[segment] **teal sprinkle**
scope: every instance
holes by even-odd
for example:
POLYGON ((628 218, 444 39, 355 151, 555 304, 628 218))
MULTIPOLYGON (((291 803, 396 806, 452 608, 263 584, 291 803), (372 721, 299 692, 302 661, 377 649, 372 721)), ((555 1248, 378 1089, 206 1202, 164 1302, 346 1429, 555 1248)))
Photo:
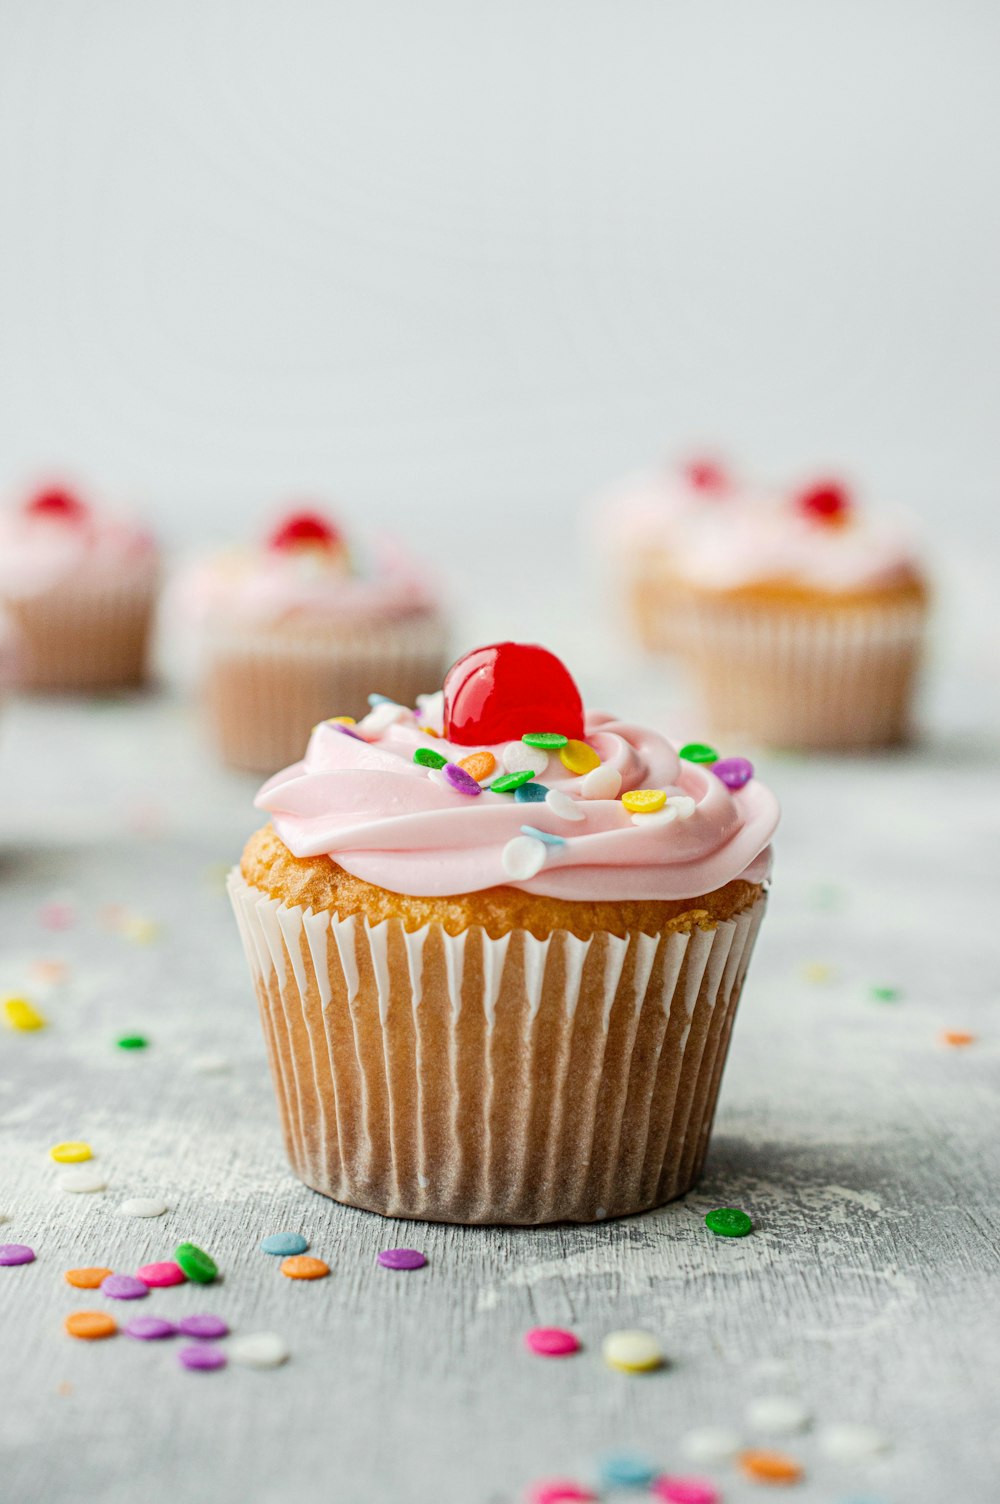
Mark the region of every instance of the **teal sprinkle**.
POLYGON ((521 832, 526 835, 537 839, 550 846, 562 846, 566 844, 565 838, 541 830, 530 825, 521 825, 521 832))

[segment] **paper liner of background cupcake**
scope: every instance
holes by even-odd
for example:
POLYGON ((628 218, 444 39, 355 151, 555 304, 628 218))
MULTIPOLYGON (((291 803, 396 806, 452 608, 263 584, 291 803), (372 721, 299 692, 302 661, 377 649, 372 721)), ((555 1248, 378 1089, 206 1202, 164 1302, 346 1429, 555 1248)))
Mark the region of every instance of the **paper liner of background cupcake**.
POLYGON ((679 749, 652 731, 584 710, 576 686, 560 661, 540 647, 507 643, 476 650, 452 667, 443 694, 421 697, 415 711, 382 700, 357 724, 343 718, 316 726, 303 761, 270 778, 256 799, 274 823, 253 837, 228 884, 259 1003, 288 1154, 296 1174, 326 1195, 388 1215, 468 1223, 587 1221, 637 1212, 683 1194, 695 1183, 703 1163, 737 1004, 766 901, 777 804, 743 757, 721 759, 705 745, 679 749))

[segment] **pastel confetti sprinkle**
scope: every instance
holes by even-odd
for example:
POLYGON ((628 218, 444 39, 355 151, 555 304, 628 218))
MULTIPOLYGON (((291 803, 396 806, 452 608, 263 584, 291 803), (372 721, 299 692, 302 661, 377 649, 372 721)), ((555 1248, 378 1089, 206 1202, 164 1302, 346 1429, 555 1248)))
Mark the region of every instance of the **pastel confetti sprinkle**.
POLYGON ((746 785, 754 776, 754 766, 748 759, 741 757, 733 757, 719 760, 711 764, 711 771, 729 788, 734 791, 738 790, 746 785))
POLYGON ((281 1272, 288 1278, 300 1280, 313 1280, 325 1277, 330 1273, 329 1265, 319 1258, 303 1255, 285 1258, 281 1265, 281 1272))
POLYGON ((456 763, 447 762, 442 770, 443 776, 454 790, 464 795, 478 796, 482 791, 477 781, 456 763))
POLYGON ((346 724, 345 718, 335 718, 325 723, 330 725, 332 730, 350 738, 360 741, 364 741, 364 738, 351 728, 358 723, 352 722, 350 725, 346 724))
POLYGON ((833 974, 833 968, 826 962, 809 962, 802 966, 801 973, 803 979, 811 983, 820 984, 830 980, 833 974))
POLYGON ((692 742, 685 745, 679 749, 678 755, 681 759, 698 764, 711 764, 718 761, 719 755, 717 751, 707 744, 692 742))
POLYGON ((279 1232, 263 1237, 259 1246, 262 1252, 276 1256, 292 1256, 305 1253, 309 1246, 308 1241, 302 1234, 295 1232, 279 1232))
POLYGON ((174 1286, 185 1282, 187 1277, 179 1264, 173 1261, 160 1261, 141 1265, 137 1271, 137 1277, 150 1288, 165 1288, 174 1286))
POLYGON ((7 997, 3 1003, 3 1014, 6 1025, 19 1032, 32 1032, 46 1028, 46 1019, 25 997, 7 997))
POLYGON ((100 1287, 102 1294, 115 1299, 130 1300, 148 1297, 150 1287, 141 1279, 125 1274, 116 1274, 112 1273, 103 1280, 100 1287))
POLYGON ((545 831, 531 825, 526 824, 521 826, 522 834, 544 842, 548 846, 557 847, 566 846, 566 841, 564 837, 545 831))
POLYGON ((621 801, 626 810, 633 814, 642 813, 654 813, 664 808, 667 798, 665 790, 655 789, 641 789, 628 791, 621 796, 621 801))
POLYGON ((36 1256, 34 1251, 30 1246, 16 1243, 0 1244, 0 1266, 16 1266, 33 1262, 36 1256))
POLYGON ((889 1449, 889 1442, 884 1434, 874 1427, 866 1424, 840 1423, 824 1427, 819 1433, 817 1439, 819 1448, 827 1457, 842 1462, 853 1462, 864 1461, 875 1457, 889 1449))
POLYGON ((432 749, 420 747, 416 749, 413 755, 413 763, 432 769, 441 769, 447 766, 448 759, 440 753, 432 749))
POLYGON ((121 1036, 116 1042, 118 1048, 127 1051, 143 1050, 148 1047, 149 1040, 141 1035, 135 1034, 121 1036))
POLYGON ((122 1330, 126 1335, 139 1340, 161 1340, 175 1335, 177 1329, 172 1322, 160 1317, 151 1315, 141 1315, 133 1318, 123 1326, 122 1330))
POLYGON ((207 1343, 182 1348, 178 1353, 178 1360, 183 1367, 192 1371, 212 1371, 225 1367, 227 1360, 226 1353, 220 1348, 207 1343))
POLYGON ((731 1461, 739 1451, 742 1443, 740 1435, 735 1431, 719 1427, 701 1427, 688 1432, 682 1440, 682 1448, 689 1459, 702 1464, 717 1464, 731 1461))
POLYGON ((592 1490, 571 1480, 561 1479, 541 1481, 531 1486, 526 1497, 529 1504, 589 1504, 599 1498, 592 1490))
POLYGON ((87 1143, 80 1141, 68 1141, 55 1144, 49 1151, 51 1158, 58 1163, 67 1164, 73 1164, 90 1160, 93 1156, 93 1151, 87 1143))
POLYGON ((75 1168, 60 1176, 58 1184, 62 1191, 69 1194, 95 1194, 103 1192, 107 1187, 107 1179, 97 1168, 75 1168))
POLYGON ((654 1481, 651 1488, 652 1496, 669 1504, 718 1504, 722 1497, 719 1491, 711 1481, 703 1478, 663 1476, 654 1481))
POLYGON ((516 803, 530 803, 545 802, 550 791, 546 786, 537 782, 532 781, 523 783, 514 790, 514 798, 516 803))
MULTIPOLYGON (((359 724, 358 729, 363 738, 380 735, 392 725, 411 714, 407 709, 388 701, 383 701, 370 710, 359 724)), ((344 726, 342 730, 349 731, 344 726)))
POLYGON ((538 1356, 551 1357, 563 1357, 579 1352, 581 1344, 575 1334, 567 1329, 555 1327, 536 1327, 527 1331, 524 1336, 524 1341, 529 1350, 538 1356))
POLYGON ((947 1046, 960 1048, 973 1044, 976 1040, 976 1036, 968 1031, 943 1031, 940 1041, 947 1046))
POLYGON ((247 1334, 236 1338, 228 1345, 228 1355, 231 1361, 253 1368, 274 1368, 286 1362, 289 1356, 289 1349, 284 1339, 276 1333, 263 1332, 247 1334))
POLYGON ((531 837, 519 835, 505 845, 502 852, 502 864, 506 875, 516 881, 525 881, 536 875, 545 864, 547 847, 544 843, 531 837))
POLYGON ((603 764, 596 767, 582 778, 579 788, 581 795, 588 800, 609 800, 618 798, 622 781, 620 772, 609 764, 603 764))
POLYGON ((784 1453, 764 1450, 749 1450, 741 1453, 738 1458, 738 1463, 745 1476, 756 1482, 783 1484, 795 1483, 803 1477, 803 1470, 800 1464, 784 1453))
POLYGON ((157 1217, 166 1213, 169 1209, 166 1203, 156 1198, 129 1198, 118 1205, 118 1215, 143 1218, 157 1217))
POLYGON ((31 970, 33 977, 38 981, 44 984, 54 984, 63 981, 68 974, 68 967, 65 962, 54 960, 40 960, 32 963, 31 970))
POLYGON ((748 1405, 746 1412, 746 1424, 754 1431, 770 1435, 793 1435, 806 1429, 810 1422, 809 1410, 799 1401, 784 1394, 758 1397, 748 1405))
POLYGON ((460 759, 457 765, 462 769, 472 778, 480 783, 492 776, 496 769, 496 759, 492 751, 482 750, 471 754, 460 759))
POLYGON ((196 1245, 187 1241, 179 1244, 174 1251, 175 1260, 189 1280, 196 1283, 212 1283, 218 1275, 218 1268, 213 1259, 196 1245))
POLYGON ((140 945, 148 945, 158 939, 161 933, 161 927, 154 921, 140 917, 131 917, 123 924, 121 932, 126 938, 140 945))
POLYGON ((586 743, 577 739, 570 739, 559 749, 559 758, 568 771, 577 776, 584 776, 600 768, 600 759, 595 750, 586 743))
POLYGON ((686 795, 673 795, 666 798, 666 808, 675 812, 679 819, 684 820, 692 817, 696 811, 696 802, 693 797, 686 795))
POLYGON ((900 1001, 903 992, 897 987, 885 985, 873 985, 870 991, 870 995, 873 1001, 882 1002, 891 1002, 900 1001))
POLYGON ((710 1211, 705 1217, 705 1224, 715 1235, 729 1238, 746 1236, 752 1231, 753 1223, 749 1215, 740 1209, 734 1208, 718 1208, 710 1211))
POLYGON ((99 1340, 113 1335, 118 1331, 117 1323, 113 1316, 102 1311, 77 1311, 65 1317, 64 1328, 68 1334, 81 1340, 99 1340))
POLYGON ((554 788, 548 790, 545 796, 546 804, 553 815, 560 819, 572 822, 580 822, 586 818, 586 814, 579 801, 572 798, 562 790, 554 788))
POLYGON ((651 829, 666 827, 674 823, 678 817, 678 811, 666 805, 658 811, 632 813, 631 818, 631 823, 636 826, 651 829))
POLYGON ((92 1289, 99 1288, 104 1280, 113 1274, 114 1270, 101 1266, 93 1266, 68 1269, 64 1274, 65 1281, 73 1287, 83 1289, 92 1289))
POLYGON ((565 747, 568 743, 568 738, 560 733, 527 733, 522 736, 522 742, 531 747, 548 751, 557 751, 565 747))
POLYGON ((409 1248, 394 1248, 380 1251, 377 1256, 377 1262, 384 1268, 396 1271, 406 1271, 415 1270, 425 1266, 427 1262, 425 1255, 420 1251, 409 1248))
POLYGON ((356 718, 346 715, 329 717, 329 723, 344 726, 355 726, 357 722, 356 718))
POLYGON ((503 794, 508 793, 514 793, 520 788, 530 783, 535 775, 530 769, 515 773, 504 774, 493 780, 489 787, 491 792, 503 794))
POLYGON ((378 705, 383 704, 394 705, 398 704, 392 698, 378 693, 373 692, 368 695, 367 699, 369 707, 373 708, 378 705))
POLYGON ((635 1373, 650 1372, 662 1366, 665 1360, 662 1348, 657 1338, 650 1333, 639 1329, 623 1329, 607 1334, 602 1345, 602 1355, 607 1365, 622 1372, 635 1373))
POLYGON ((647 1458, 638 1454, 624 1453, 606 1454, 598 1460, 598 1476, 602 1488, 646 1488, 652 1483, 658 1472, 656 1465, 647 1458))
POLYGON ((39 911, 39 920, 43 927, 52 930, 63 930, 71 927, 75 920, 75 911, 69 904, 57 902, 49 902, 41 907, 39 911))
POLYGON ((503 767, 509 772, 529 771, 536 777, 540 777, 547 769, 549 762, 549 753, 542 748, 533 748, 522 741, 507 743, 502 755, 503 767))
POLYGON ((177 1324, 177 1331, 183 1336, 205 1340, 212 1340, 224 1337, 229 1333, 229 1326, 224 1319, 215 1314, 195 1314, 183 1317, 177 1324))

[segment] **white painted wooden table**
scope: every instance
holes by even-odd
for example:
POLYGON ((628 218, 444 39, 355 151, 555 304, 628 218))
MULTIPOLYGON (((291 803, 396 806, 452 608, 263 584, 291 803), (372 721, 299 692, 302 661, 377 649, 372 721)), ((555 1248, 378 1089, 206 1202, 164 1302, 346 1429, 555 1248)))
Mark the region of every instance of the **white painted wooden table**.
MULTIPOLYGON (((300 1497, 340 1504, 512 1504, 537 1476, 583 1473, 600 1450, 636 1446, 684 1472, 680 1440, 696 1423, 738 1424, 751 1397, 787 1389, 809 1405, 814 1431, 786 1444, 808 1470, 797 1501, 996 1499, 998 1237, 996 893, 996 747, 981 743, 865 762, 764 760, 785 805, 773 897, 740 1015, 705 1180, 696 1194, 659 1212, 611 1225, 526 1231, 392 1224, 324 1200, 292 1180, 283 1158, 254 1002, 220 878, 253 826, 252 781, 211 769, 184 708, 153 699, 95 707, 22 702, 7 709, 0 744, 0 992, 29 991, 51 1022, 43 1034, 0 1034, 0 1240, 33 1244, 36 1263, 0 1271, 3 1401, 0 1407, 0 1496, 6 1501, 276 1504, 300 1497), (68 1310, 113 1304, 63 1283, 64 1269, 99 1262, 125 1271, 170 1252, 185 1237, 213 1252, 225 1276, 215 1287, 154 1291, 142 1312, 220 1311, 236 1332, 272 1329, 288 1337, 292 1360, 278 1371, 182 1372, 173 1343, 73 1342, 61 1330, 68 1310), (641 1379, 610 1372, 598 1357, 603 1334, 633 1324, 661 1333, 670 1366, 641 1379), (875 1422, 892 1443, 884 1460, 851 1469, 822 1457, 817 1432, 843 1419, 875 1422), (334 1272, 317 1284, 291 1283, 256 1245, 276 1229, 301 1229, 334 1272), (47 1149, 67 1137, 91 1141, 109 1188, 97 1196, 66 1196, 47 1149), (580 1356, 556 1363, 527 1355, 521 1334, 535 1323, 571 1324, 585 1344, 580 1356), (703 1212, 717 1204, 745 1206, 757 1227, 744 1241, 715 1240, 703 1227, 703 1212), (376 1250, 403 1242, 427 1252, 427 1270, 400 1276, 376 1268, 376 1250), (154 1222, 119 1217, 117 1203, 141 1194, 163 1195, 172 1210, 154 1222), (44 929, 39 912, 51 900, 72 906, 70 928, 44 929), (65 960, 67 981, 43 989, 32 965, 65 960), (942 1029, 969 1029, 979 1038, 964 1051, 939 1044, 942 1029), (148 1034, 149 1050, 125 1054, 114 1043, 126 1031, 148 1034), (154 939, 126 924, 114 905, 160 927, 154 939), (900 988, 899 1002, 872 1002, 873 983, 900 988), (226 1074, 198 1073, 205 1054, 228 1061, 226 1074), (832 968, 827 982, 806 979, 816 963, 832 968)), ((761 1496, 726 1467, 717 1472, 728 1502, 761 1496)))

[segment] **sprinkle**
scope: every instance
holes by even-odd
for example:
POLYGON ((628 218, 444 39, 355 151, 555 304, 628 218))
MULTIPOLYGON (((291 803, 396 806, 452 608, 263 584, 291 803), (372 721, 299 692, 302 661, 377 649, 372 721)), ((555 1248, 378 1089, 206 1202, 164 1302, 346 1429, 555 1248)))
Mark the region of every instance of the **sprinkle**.
POLYGON ((547 848, 544 843, 527 836, 519 835, 508 842, 504 847, 502 853, 502 865, 507 876, 518 881, 525 881, 536 875, 545 864, 547 848))
POLYGON ((143 1036, 139 1035, 127 1035, 120 1037, 117 1041, 117 1045, 120 1049, 129 1051, 134 1050, 141 1050, 147 1048, 148 1044, 148 1040, 143 1036))
POLYGON ((609 764, 602 764, 585 775, 581 780, 580 791, 583 797, 589 800, 608 800, 617 798, 621 788, 622 779, 619 771, 609 764))
POLYGON ((526 824, 521 826, 522 834, 543 842, 547 845, 557 847, 567 845, 564 837, 547 832, 531 825, 526 824))
POLYGON ((840 1423, 823 1427, 817 1438, 819 1449, 827 1456, 841 1462, 851 1462, 868 1460, 887 1450, 889 1446, 887 1438, 874 1427, 865 1424, 840 1423))
POLYGON ((282 1274, 293 1279, 312 1280, 325 1277, 330 1274, 329 1266, 321 1259, 304 1255, 285 1258, 280 1267, 282 1274))
POLYGON ((893 986, 879 985, 871 986, 870 995, 873 1001, 882 1002, 892 1002, 899 1001, 902 996, 901 989, 893 986))
POLYGON ((572 1480, 558 1479, 541 1481, 531 1486, 527 1495, 528 1504, 589 1504, 599 1498, 594 1492, 572 1480))
POLYGON ((504 774, 493 780, 489 787, 491 792, 503 794, 513 792, 529 783, 536 775, 529 769, 520 772, 504 774))
POLYGON ((0 1244, 0 1266, 15 1266, 33 1262, 35 1258, 35 1252, 30 1246, 16 1243, 0 1244))
POLYGON ((740 1449, 741 1439, 737 1432, 718 1427, 704 1427, 694 1429, 683 1438, 682 1445, 686 1455, 694 1461, 704 1464, 715 1464, 730 1461, 740 1449))
POLYGON ((681 759, 698 764, 711 764, 718 761, 719 754, 715 749, 706 744, 694 742, 686 744, 679 749, 678 755, 681 759))
POLYGON ((205 1340, 211 1340, 225 1337, 229 1331, 228 1325, 224 1319, 214 1314, 193 1314, 182 1318, 177 1324, 177 1331, 184 1336, 205 1340))
POLYGON ((750 1450, 739 1454, 738 1462, 741 1469, 748 1478, 756 1482, 783 1484, 797 1482, 803 1477, 803 1469, 794 1459, 780 1452, 761 1450, 750 1450))
POLYGON ((658 1469, 649 1459, 638 1454, 622 1453, 607 1454, 598 1460, 598 1476, 602 1488, 646 1488, 652 1483, 657 1474, 658 1469))
POLYGON ((963 1031, 945 1031, 940 1035, 942 1044, 953 1047, 964 1047, 976 1042, 976 1035, 963 1031))
POLYGON ((444 777, 454 790, 464 795, 478 796, 482 791, 476 780, 457 764, 447 761, 442 771, 444 777))
POLYGON ((609 1333, 602 1345, 602 1355, 608 1366, 624 1372, 637 1373, 655 1370, 664 1364, 664 1355, 658 1339, 648 1332, 634 1329, 626 1329, 609 1333))
POLYGON ((392 725, 410 714, 406 708, 389 701, 383 701, 376 705, 358 724, 358 731, 364 738, 380 735, 392 725))
POLYGON ((711 1481, 703 1478, 665 1476, 655 1479, 650 1490, 653 1496, 670 1504, 719 1504, 722 1495, 711 1481))
POLYGON ((527 733, 522 736, 522 742, 531 747, 548 751, 558 751, 568 745, 568 739, 560 733, 527 733))
POLYGON ((10 1028, 23 1032, 38 1031, 46 1026, 45 1017, 24 997, 7 997, 3 1003, 3 1012, 5 1021, 10 1028))
POLYGON ((293 1232, 279 1232, 264 1237, 259 1245, 262 1252, 277 1256, 291 1256, 305 1253, 309 1245, 307 1239, 299 1233, 293 1232))
POLYGON ((741 757, 733 757, 720 760, 711 764, 711 771, 730 789, 735 791, 745 786, 754 776, 754 766, 748 759, 741 757))
POLYGON ((69 1194, 94 1194, 102 1192, 107 1188, 107 1180, 100 1170, 93 1168, 86 1168, 67 1172, 59 1177, 58 1183, 61 1190, 69 1194))
POLYGON ((660 789, 640 789, 627 792, 621 796, 621 801, 626 810, 633 814, 640 813, 650 814, 663 809, 666 803, 667 796, 665 791, 660 789))
POLYGON ((570 773, 579 776, 586 775, 600 767, 600 759, 595 750, 586 743, 577 739, 570 739, 559 750, 560 760, 570 773))
POLYGON ((280 1366, 289 1358, 289 1349, 284 1339, 276 1333, 262 1332, 239 1336, 228 1345, 228 1354, 231 1361, 255 1368, 268 1368, 280 1366))
POLYGON ((85 1340, 99 1340, 114 1335, 118 1328, 114 1317, 102 1311, 79 1311, 70 1314, 65 1319, 64 1326, 67 1333, 74 1337, 85 1340))
POLYGON ((432 749, 421 747, 416 749, 413 755, 413 762, 421 766, 436 769, 444 768, 448 764, 448 759, 440 753, 432 749))
POLYGON ((828 963, 820 962, 808 962, 800 969, 803 980, 817 984, 829 981, 833 974, 833 969, 828 963))
POLYGON ((139 1315, 132 1319, 121 1328, 125 1334, 135 1339, 142 1340, 160 1340, 175 1335, 177 1329, 172 1322, 158 1316, 150 1315, 139 1315))
POLYGON ((476 781, 481 783, 493 775, 497 765, 495 755, 486 749, 472 754, 460 759, 457 765, 476 781))
POLYGON ((69 1269, 64 1274, 65 1281, 73 1287, 83 1289, 92 1289, 99 1288, 104 1280, 113 1274, 113 1270, 106 1267, 94 1266, 69 1269))
POLYGON ((674 823, 678 817, 677 811, 665 805, 661 810, 646 813, 640 812, 631 814, 631 821, 633 825, 650 828, 666 827, 674 823))
POLYGON ((155 922, 147 918, 136 916, 128 919, 122 927, 122 934, 128 939, 140 945, 147 945, 155 941, 161 933, 161 927, 155 922))
POLYGON ((89 1145, 81 1141, 59 1142, 50 1149, 50 1156, 54 1161, 64 1164, 73 1164, 90 1160, 93 1156, 93 1151, 89 1145))
POLYGON ((522 741, 508 743, 504 749, 502 759, 505 769, 509 772, 529 771, 538 778, 547 770, 550 755, 542 748, 532 748, 522 741))
POLYGON ((161 1216, 169 1210, 166 1203, 158 1199, 152 1198, 131 1198, 121 1202, 117 1209, 119 1215, 144 1218, 161 1216))
POLYGON ((71 905, 58 902, 50 902, 43 905, 39 911, 39 920, 43 927, 53 930, 61 930, 69 928, 75 921, 75 913, 71 905))
POLYGON ((384 1268, 397 1271, 407 1271, 414 1270, 424 1267, 427 1262, 425 1255, 420 1251, 409 1248, 394 1248, 380 1251, 377 1256, 377 1262, 384 1268))
POLYGON ((188 1279, 197 1283, 212 1283, 218 1275, 217 1265, 211 1257, 193 1243, 185 1241, 176 1246, 174 1258, 188 1279))
POLYGON ((329 718, 328 723, 331 724, 345 726, 355 726, 357 723, 357 719, 351 716, 343 715, 329 718))
POLYGON ((545 802, 552 813, 559 819, 575 822, 582 821, 587 817, 580 803, 558 788, 547 790, 545 797, 545 802))
POLYGON ((743 1237, 750 1233, 753 1227, 752 1218, 742 1210, 734 1208, 718 1208, 708 1212, 705 1218, 705 1224, 716 1236, 727 1237, 743 1237))
POLYGON ((187 1277, 179 1264, 173 1261, 158 1261, 141 1266, 137 1271, 137 1277, 150 1288, 165 1288, 184 1283, 187 1277))
POLYGON ((581 1344, 575 1334, 567 1329, 555 1327, 536 1327, 527 1331, 524 1336, 524 1341, 529 1350, 538 1356, 551 1357, 563 1357, 579 1352, 581 1344))
POLYGON ((205 1344, 185 1347, 178 1352, 178 1360, 186 1369, 194 1371, 210 1371, 220 1369, 226 1365, 227 1359, 225 1352, 219 1347, 205 1344))
POLYGON ((396 705, 397 703, 390 697, 377 693, 370 693, 367 697, 367 701, 370 708, 373 708, 378 705, 383 704, 396 705))
POLYGON ((103 1280, 100 1287, 102 1294, 115 1299, 129 1300, 143 1298, 149 1295, 149 1287, 142 1279, 126 1274, 116 1274, 112 1273, 103 1280))
MULTIPOLYGON (((64 980, 69 972, 66 962, 54 960, 41 960, 32 963, 31 970, 32 974, 36 980, 44 984, 58 983, 64 980)), ((229 869, 227 864, 223 864, 227 874, 229 869)))
MULTIPOLYGON (((363 741, 365 739, 361 736, 340 718, 336 718, 325 723, 331 727, 331 729, 354 740, 363 741)), ((354 721, 353 725, 358 724, 354 721)))
POLYGON ((791 1435, 805 1430, 810 1422, 809 1412, 799 1400, 781 1395, 759 1397, 750 1403, 746 1411, 746 1423, 752 1430, 771 1435, 791 1435))
POLYGON ((200 1074, 215 1075, 228 1073, 231 1069, 231 1062, 226 1056, 207 1054, 195 1057, 190 1062, 192 1070, 200 1074))
POLYGON ((667 798, 666 807, 675 811, 679 819, 684 820, 690 818, 695 814, 697 806, 693 797, 685 795, 672 795, 667 798))
POLYGON ((524 782, 514 790, 515 802, 522 803, 542 802, 546 800, 549 790, 545 785, 535 782, 524 782))
POLYGON ((441 733, 431 726, 419 723, 417 728, 420 733, 431 737, 437 739, 441 738, 441 733))

